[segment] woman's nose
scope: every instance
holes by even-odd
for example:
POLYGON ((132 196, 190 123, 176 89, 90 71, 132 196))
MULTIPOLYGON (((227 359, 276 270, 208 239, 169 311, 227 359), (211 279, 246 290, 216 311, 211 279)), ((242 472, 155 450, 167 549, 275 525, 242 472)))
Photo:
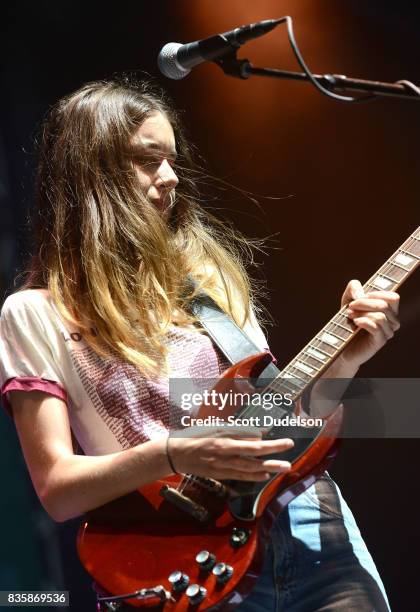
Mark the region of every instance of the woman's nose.
POLYGON ((178 184, 179 180, 174 170, 170 164, 167 159, 164 159, 160 165, 158 173, 159 177, 166 188, 174 189, 178 184))

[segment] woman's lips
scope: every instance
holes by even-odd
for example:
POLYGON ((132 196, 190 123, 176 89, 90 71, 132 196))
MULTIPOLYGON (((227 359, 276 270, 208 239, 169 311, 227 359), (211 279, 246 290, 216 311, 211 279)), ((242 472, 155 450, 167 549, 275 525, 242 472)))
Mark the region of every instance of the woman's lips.
POLYGON ((170 193, 167 193, 167 194, 159 198, 153 199, 150 201, 160 210, 164 210, 168 209, 172 207, 172 198, 170 193))

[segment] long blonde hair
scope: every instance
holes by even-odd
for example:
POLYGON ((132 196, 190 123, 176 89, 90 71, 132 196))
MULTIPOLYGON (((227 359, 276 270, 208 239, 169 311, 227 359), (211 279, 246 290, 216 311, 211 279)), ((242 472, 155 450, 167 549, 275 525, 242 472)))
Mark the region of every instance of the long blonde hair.
POLYGON ((90 345, 101 355, 113 353, 137 366, 145 375, 154 376, 164 364, 166 352, 164 338, 170 324, 188 325, 194 322, 187 307, 195 292, 186 279, 193 277, 241 327, 249 319, 252 302, 250 283, 244 265, 244 256, 249 246, 244 238, 204 210, 198 203, 199 195, 192 156, 177 115, 162 92, 148 82, 113 81, 92 82, 59 101, 50 111, 42 127, 36 192, 38 205, 36 254, 33 258, 24 288, 46 286, 62 316, 79 327, 90 345), (175 205, 170 220, 166 221, 138 188, 130 145, 134 133, 146 118, 158 111, 168 119, 174 131, 179 158, 176 169, 179 180, 175 205))

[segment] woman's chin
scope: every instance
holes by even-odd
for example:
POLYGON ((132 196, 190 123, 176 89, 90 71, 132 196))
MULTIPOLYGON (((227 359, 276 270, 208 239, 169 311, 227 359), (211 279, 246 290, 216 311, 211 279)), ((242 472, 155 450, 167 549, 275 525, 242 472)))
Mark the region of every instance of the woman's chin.
POLYGON ((172 199, 169 195, 163 198, 151 200, 151 202, 155 207, 163 216, 168 217, 169 217, 173 208, 173 203, 172 199))

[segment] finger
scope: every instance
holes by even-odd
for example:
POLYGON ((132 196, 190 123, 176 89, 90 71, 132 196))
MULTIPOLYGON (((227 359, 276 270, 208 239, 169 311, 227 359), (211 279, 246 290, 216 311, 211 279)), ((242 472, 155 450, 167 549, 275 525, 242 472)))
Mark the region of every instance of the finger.
POLYGON ((387 302, 395 314, 398 314, 399 309, 400 297, 398 293, 389 291, 377 291, 371 292, 366 293, 365 297, 369 297, 378 298, 383 300, 387 302))
POLYGON ((290 449, 295 445, 292 439, 281 439, 277 440, 263 440, 254 442, 250 442, 235 440, 230 440, 225 449, 226 454, 228 454, 258 456, 262 456, 276 452, 281 452, 290 449))
POLYGON ((388 321, 383 313, 371 313, 370 316, 359 317, 353 320, 357 327, 365 330, 372 335, 379 337, 382 344, 393 337, 394 333, 388 321))
MULTIPOLYGON (((374 300, 370 300, 371 304, 370 303, 371 309, 370 307, 364 316, 370 316, 370 314, 384 314, 390 325, 393 331, 397 331, 400 327, 400 322, 397 316, 394 311, 387 307, 383 311, 376 303, 375 305, 374 300)), ((347 317, 355 323, 355 319, 361 317, 360 313, 365 311, 365 307, 363 305, 359 308, 349 308, 346 312, 347 317)), ((377 303, 381 302, 384 304, 386 303, 378 300, 377 303)), ((348 306, 350 307, 352 303, 348 306)))
POLYGON ((242 439, 261 440, 262 436, 266 431, 257 427, 245 426, 237 426, 237 427, 228 425, 214 426, 192 425, 182 430, 182 437, 195 438, 229 438, 234 437, 242 439))
POLYGON ((387 317, 392 329, 393 329, 394 332, 400 329, 401 325, 401 324, 397 316, 392 312, 392 314, 387 313, 387 317))
POLYGON ((254 482, 259 481, 265 481, 269 479, 272 475, 268 471, 250 472, 232 469, 228 469, 219 468, 208 473, 209 477, 218 480, 226 480, 228 479, 244 481, 250 481, 254 482))
POLYGON ((291 471, 291 463, 287 461, 276 460, 272 459, 268 460, 259 460, 253 457, 245 457, 237 456, 229 458, 229 469, 233 468, 233 469, 252 473, 266 471, 276 473, 291 471))
POLYGON ((262 467, 266 470, 272 472, 286 472, 290 471, 291 467, 291 463, 288 461, 278 460, 274 459, 270 459, 262 462, 262 467))
POLYGON ((246 426, 239 425, 237 426, 228 424, 222 429, 222 433, 220 435, 235 439, 244 440, 261 440, 264 433, 266 433, 266 430, 262 430, 258 427, 246 426))
POLYGON ((369 298, 369 299, 365 297, 353 300, 348 304, 348 308, 354 311, 366 311, 381 312, 385 311, 389 307, 387 302, 383 299, 369 298))
POLYGON ((359 280, 353 279, 347 285, 342 297, 341 302, 341 306, 345 306, 351 301, 364 296, 364 292, 361 284, 359 280))
MULTIPOLYGON (((399 298, 389 297, 385 295, 381 296, 376 293, 366 294, 363 298, 359 298, 351 301, 348 305, 349 308, 357 310, 390 310, 396 315, 398 314, 399 298)), ((393 295, 397 296, 397 294, 390 294, 393 295)))

